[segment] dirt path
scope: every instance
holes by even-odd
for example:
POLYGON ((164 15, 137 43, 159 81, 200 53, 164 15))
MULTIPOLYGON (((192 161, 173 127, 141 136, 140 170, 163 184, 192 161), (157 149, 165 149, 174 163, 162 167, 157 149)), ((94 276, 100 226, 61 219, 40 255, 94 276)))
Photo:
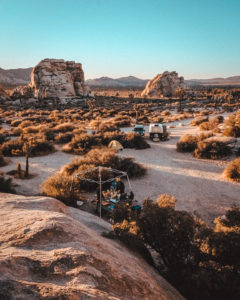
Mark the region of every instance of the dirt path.
MULTIPOLYGON (((148 168, 147 175, 141 179, 131 180, 132 188, 135 194, 135 198, 141 203, 148 197, 154 200, 162 193, 173 195, 177 198, 177 209, 182 209, 194 212, 196 215, 201 216, 204 220, 209 222, 213 221, 215 217, 224 213, 226 209, 230 207, 234 204, 240 205, 240 185, 226 181, 222 176, 222 172, 227 162, 221 161, 213 161, 196 159, 190 154, 185 154, 176 152, 176 144, 180 136, 186 133, 193 134, 198 133, 198 128, 187 125, 169 129, 171 133, 170 141, 157 143, 150 142, 152 148, 143 150, 125 149, 119 155, 133 156, 139 162, 144 164, 148 168)), ((36 173, 36 177, 28 180, 14 180, 18 185, 17 192, 27 195, 35 195, 41 193, 41 183, 49 176, 60 170, 62 166, 70 162, 76 156, 58 151, 54 153, 46 156, 30 158, 30 172, 36 173)), ((5 172, 16 169, 18 161, 22 163, 22 168, 25 168, 25 157, 12 157, 8 165, 0 169, 5 172)), ((190 120, 183 120, 182 124, 188 124, 190 120)))
POLYGON ((234 204, 240 205, 240 185, 226 181, 222 176, 223 170, 227 163, 226 161, 215 161, 195 159, 192 154, 186 153, 180 153, 176 152, 176 144, 180 136, 186 133, 194 134, 198 131, 195 127, 189 126, 177 127, 171 130, 171 137, 169 141, 157 143, 151 142, 151 149, 141 150, 124 149, 120 155, 133 156, 139 162, 144 164, 148 169, 147 175, 143 178, 131 181, 133 190, 135 194, 135 198, 141 203, 148 197, 154 200, 161 194, 170 194, 177 198, 177 203, 176 208, 194 212, 198 216, 209 222, 213 221, 215 217, 224 213, 226 209, 230 207, 234 204))

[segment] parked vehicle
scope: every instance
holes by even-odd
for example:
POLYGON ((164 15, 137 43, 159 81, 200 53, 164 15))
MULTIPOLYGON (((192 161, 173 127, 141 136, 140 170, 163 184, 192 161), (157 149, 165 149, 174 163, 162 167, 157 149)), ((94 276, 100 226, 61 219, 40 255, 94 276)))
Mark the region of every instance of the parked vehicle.
POLYGON ((136 125, 133 130, 135 133, 138 133, 142 136, 146 135, 145 134, 145 132, 144 125, 140 124, 138 125, 136 125))
POLYGON ((154 141, 154 140, 158 140, 163 141, 167 140, 168 136, 168 134, 166 125, 161 124, 157 123, 151 123, 149 126, 149 135, 150 139, 154 141))

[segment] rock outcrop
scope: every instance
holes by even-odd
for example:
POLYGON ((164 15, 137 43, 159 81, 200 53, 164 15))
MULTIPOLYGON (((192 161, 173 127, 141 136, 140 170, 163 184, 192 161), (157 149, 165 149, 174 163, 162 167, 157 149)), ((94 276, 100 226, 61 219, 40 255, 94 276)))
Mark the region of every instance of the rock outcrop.
POLYGON ((178 73, 174 71, 170 72, 166 71, 165 73, 159 74, 153 79, 148 82, 143 92, 142 91, 142 96, 159 97, 163 97, 161 96, 167 97, 171 97, 175 95, 176 90, 180 88, 184 88, 184 78, 182 77, 178 77, 178 73))
POLYGON ((89 93, 89 89, 84 81, 84 73, 82 69, 82 65, 73 61, 65 61, 61 59, 44 59, 32 70, 30 87, 32 87, 35 97, 40 99, 49 98, 65 98, 70 97, 85 96, 89 93))
POLYGON ((59 201, 52 198, 42 197, 27 197, 16 195, 0 193, 0 217, 1 221, 0 232, 0 299, 113 299, 164 299, 174 299, 179 300, 183 299, 181 295, 138 256, 128 250, 118 242, 101 237, 98 233, 110 228, 110 224, 94 216, 76 209, 67 207, 59 201))

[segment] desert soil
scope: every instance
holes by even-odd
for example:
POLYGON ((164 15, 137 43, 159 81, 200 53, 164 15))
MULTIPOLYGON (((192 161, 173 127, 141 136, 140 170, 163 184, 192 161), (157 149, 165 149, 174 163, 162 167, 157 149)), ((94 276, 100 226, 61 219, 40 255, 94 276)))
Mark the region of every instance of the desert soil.
MULTIPOLYGON (((131 186, 137 200, 142 203, 145 198, 149 198, 154 200, 161 194, 169 194, 175 196, 177 200, 176 208, 193 212, 204 220, 210 223, 218 216, 224 214, 225 211, 234 204, 240 205, 240 184, 230 182, 223 178, 222 173, 228 161, 215 161, 194 159, 193 154, 176 152, 176 144, 178 140, 185 133, 194 134, 198 133, 198 129, 189 125, 189 120, 183 120, 180 125, 185 125, 168 129, 172 133, 168 142, 150 142, 151 148, 143 150, 125 149, 118 154, 122 155, 131 156, 135 158, 137 162, 144 164, 147 168, 147 175, 139 179, 131 180, 131 186)), ((41 183, 49 176, 60 170, 62 166, 70 162, 75 156, 61 152, 59 147, 59 151, 47 156, 30 158, 30 171, 37 175, 34 178, 26 180, 13 180, 18 185, 16 188, 18 192, 27 195, 36 195, 41 193, 41 183)), ((24 168, 24 157, 12 157, 8 165, 0 169, 5 172, 16 168, 18 161, 22 163, 22 168, 24 168)))

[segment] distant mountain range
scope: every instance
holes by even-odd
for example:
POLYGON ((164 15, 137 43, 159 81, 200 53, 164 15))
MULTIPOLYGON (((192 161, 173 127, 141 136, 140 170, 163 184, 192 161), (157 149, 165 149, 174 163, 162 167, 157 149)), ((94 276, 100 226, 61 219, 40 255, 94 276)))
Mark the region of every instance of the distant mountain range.
POLYGON ((30 76, 32 69, 33 68, 28 68, 22 69, 24 68, 14 69, 5 70, 1 68, 0 69, 0 84, 5 87, 17 86, 22 85, 28 84, 30 80, 30 76))
MULTIPOLYGON (((122 77, 115 79, 107 77, 102 77, 94 79, 90 79, 86 80, 87 84, 92 87, 112 87, 116 88, 125 87, 135 87, 144 88, 149 79, 140 79, 136 77, 132 76, 128 76, 126 77, 122 77)), ((11 69, 7 70, 0 68, 0 84, 4 87, 10 87, 14 86, 25 85, 30 82, 30 75, 33 68, 27 68, 11 69)), ((202 79, 185 80, 185 83, 190 86, 228 86, 226 85, 239 86, 240 84, 240 76, 231 76, 233 77, 224 78, 202 79)))
POLYGON ((137 78, 133 76, 129 76, 127 77, 123 77, 115 79, 114 79, 107 77, 103 77, 95 79, 90 79, 86 80, 86 82, 89 86, 100 87, 144 87, 148 81, 149 80, 145 80, 137 78))

